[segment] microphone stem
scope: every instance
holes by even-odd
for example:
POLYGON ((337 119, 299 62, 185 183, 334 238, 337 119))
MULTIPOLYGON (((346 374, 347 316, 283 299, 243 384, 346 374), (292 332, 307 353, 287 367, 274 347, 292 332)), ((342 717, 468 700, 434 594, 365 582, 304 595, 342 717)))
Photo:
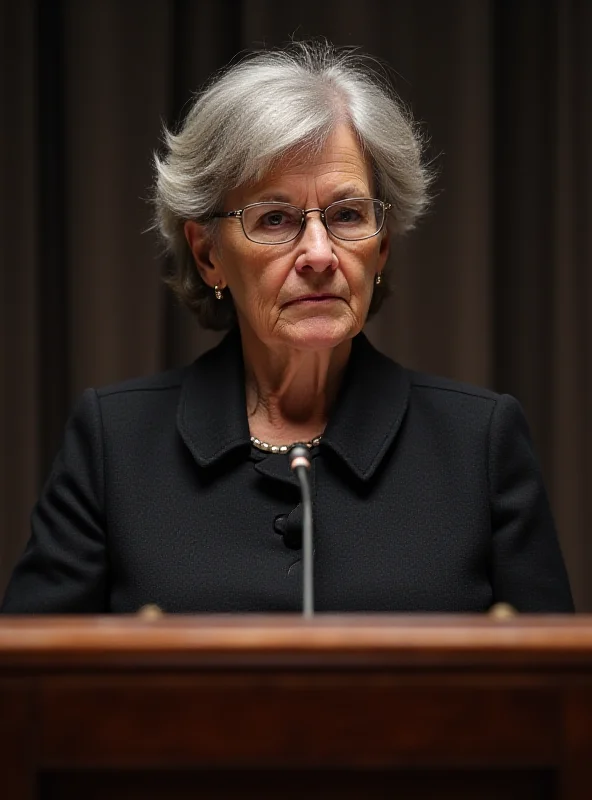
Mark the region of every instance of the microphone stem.
POLYGON ((295 470, 301 488, 303 511, 303 528, 302 532, 303 538, 303 617, 312 617, 314 613, 313 537, 312 507, 309 482, 306 467, 298 466, 295 470))

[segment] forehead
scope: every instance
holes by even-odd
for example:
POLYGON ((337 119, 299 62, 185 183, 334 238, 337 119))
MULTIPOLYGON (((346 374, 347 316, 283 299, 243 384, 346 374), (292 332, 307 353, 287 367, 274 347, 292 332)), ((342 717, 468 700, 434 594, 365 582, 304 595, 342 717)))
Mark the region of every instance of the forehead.
POLYGON ((235 200, 243 199, 248 200, 274 196, 278 199, 286 192, 304 192, 313 184, 315 189, 320 192, 340 191, 341 187, 348 186, 355 193, 367 194, 372 188, 372 167, 369 158, 363 153, 357 137, 349 127, 342 125, 331 133, 322 149, 317 152, 300 152, 288 155, 278 161, 274 167, 256 183, 230 193, 235 200))

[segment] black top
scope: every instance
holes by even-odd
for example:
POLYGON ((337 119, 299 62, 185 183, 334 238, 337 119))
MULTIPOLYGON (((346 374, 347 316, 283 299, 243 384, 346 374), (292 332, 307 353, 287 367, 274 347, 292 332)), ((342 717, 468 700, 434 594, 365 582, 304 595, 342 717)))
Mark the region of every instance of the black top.
MULTIPOLYGON (((84 393, 66 428, 63 446, 32 516, 32 537, 7 589, 3 612, 133 612, 146 603, 156 603, 168 612, 299 612, 302 594, 299 491, 285 455, 261 453, 250 446, 239 334, 235 331, 188 368, 84 393)), ((318 611, 398 612, 405 611, 479 612, 502 600, 522 611, 572 611, 572 599, 549 507, 522 410, 514 398, 406 370, 375 350, 363 335, 356 336, 340 394, 320 446, 313 451, 312 488, 315 524, 315 598, 318 611)))

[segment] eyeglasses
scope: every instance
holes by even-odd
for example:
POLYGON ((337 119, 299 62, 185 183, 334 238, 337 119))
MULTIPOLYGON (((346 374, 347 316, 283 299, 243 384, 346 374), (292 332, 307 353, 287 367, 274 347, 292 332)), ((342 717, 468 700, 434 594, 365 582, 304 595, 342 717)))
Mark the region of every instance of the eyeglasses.
POLYGON ((358 241, 374 237, 382 230, 390 204, 379 200, 367 198, 349 198, 332 203, 324 209, 316 208, 304 209, 282 202, 260 202, 247 205, 242 209, 214 214, 213 218, 236 218, 240 219, 245 236, 253 242, 263 244, 283 244, 296 239, 305 226, 306 216, 312 212, 319 212, 321 221, 330 235, 342 240, 351 241, 358 241))

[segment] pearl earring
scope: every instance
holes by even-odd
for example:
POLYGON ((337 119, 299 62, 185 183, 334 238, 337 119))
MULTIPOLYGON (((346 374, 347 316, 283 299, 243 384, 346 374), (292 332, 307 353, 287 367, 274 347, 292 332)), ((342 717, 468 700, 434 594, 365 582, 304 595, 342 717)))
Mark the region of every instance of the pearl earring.
POLYGON ((382 277, 381 273, 377 273, 375 279, 375 284, 376 286, 380 285, 382 281, 382 277))
POLYGON ((223 299, 222 288, 217 285, 215 285, 214 290, 215 294, 215 298, 218 300, 222 300, 223 299))

